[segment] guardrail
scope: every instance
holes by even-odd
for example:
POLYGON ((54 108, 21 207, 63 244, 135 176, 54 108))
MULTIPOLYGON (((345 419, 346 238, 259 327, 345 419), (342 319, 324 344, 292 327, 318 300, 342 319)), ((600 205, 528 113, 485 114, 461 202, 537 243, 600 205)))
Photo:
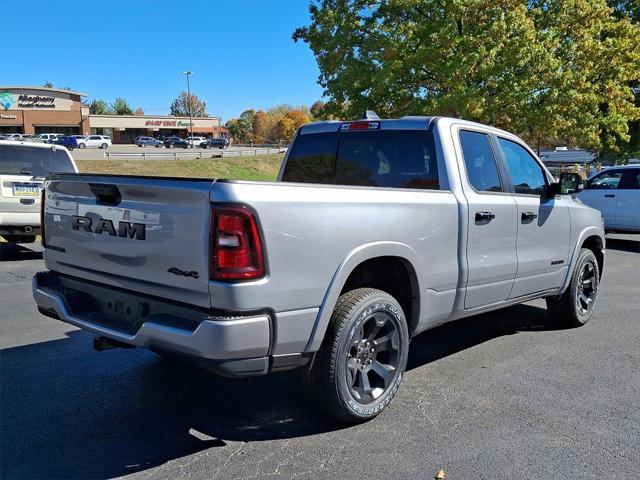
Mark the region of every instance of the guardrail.
POLYGON ((195 152, 181 151, 163 152, 143 152, 139 153, 129 152, 104 152, 105 159, 131 157, 144 159, 151 158, 172 158, 177 161, 180 158, 189 157, 199 159, 215 158, 244 157, 285 153, 288 148, 257 148, 249 150, 206 150, 195 152))

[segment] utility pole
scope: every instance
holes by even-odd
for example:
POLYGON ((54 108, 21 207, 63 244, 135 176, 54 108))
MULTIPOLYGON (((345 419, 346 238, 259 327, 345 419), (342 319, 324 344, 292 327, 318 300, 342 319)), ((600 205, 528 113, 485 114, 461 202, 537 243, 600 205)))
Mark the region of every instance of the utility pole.
POLYGON ((193 148, 193 138, 192 115, 192 99, 190 93, 190 82, 189 77, 194 72, 190 71, 183 71, 182 74, 186 75, 187 80, 188 96, 188 106, 189 120, 190 140, 190 144, 193 148))

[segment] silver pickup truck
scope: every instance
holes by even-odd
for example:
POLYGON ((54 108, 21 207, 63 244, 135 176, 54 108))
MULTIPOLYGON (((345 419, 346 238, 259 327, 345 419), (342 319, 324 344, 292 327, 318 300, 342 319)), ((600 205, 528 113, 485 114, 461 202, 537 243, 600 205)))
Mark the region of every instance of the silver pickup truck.
POLYGON ((223 375, 246 376, 301 367, 314 396, 334 416, 354 423, 378 415, 394 397, 403 376, 411 337, 446 322, 538 298, 546 298, 551 320, 568 325, 581 326, 592 317, 604 264, 605 240, 600 213, 576 200, 577 179, 566 175, 557 184, 529 147, 517 137, 499 129, 457 119, 437 117, 408 117, 391 120, 370 119, 347 122, 320 122, 301 126, 283 163, 277 182, 262 182, 56 173, 47 179, 42 223, 47 271, 35 275, 32 292, 40 312, 96 334, 95 348, 140 346, 166 356, 193 360, 223 375))

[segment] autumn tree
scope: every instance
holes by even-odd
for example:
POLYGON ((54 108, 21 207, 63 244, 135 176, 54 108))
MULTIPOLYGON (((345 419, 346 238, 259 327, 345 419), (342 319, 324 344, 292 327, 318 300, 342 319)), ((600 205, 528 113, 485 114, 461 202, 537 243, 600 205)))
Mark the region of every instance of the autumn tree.
POLYGON ((311 105, 310 110, 311 115, 314 120, 324 120, 325 118, 325 105, 323 101, 318 100, 311 105))
POLYGON ((143 108, 142 107, 138 107, 133 111, 133 115, 138 116, 144 116, 145 114, 145 112, 143 108))
POLYGON ((127 100, 121 97, 117 97, 114 101, 109 108, 111 112, 117 115, 132 115, 133 111, 129 104, 127 100))
POLYGON ((270 124, 268 115, 263 110, 259 110, 255 112, 253 120, 252 128, 253 138, 254 142, 259 143, 265 143, 269 136, 270 130, 270 124))
POLYGON ((319 81, 325 92, 327 113, 355 119, 366 109, 375 109, 380 116, 395 117, 408 114, 443 115, 466 118, 501 127, 519 134, 535 145, 545 138, 565 138, 569 143, 600 151, 619 148, 620 142, 629 141, 628 122, 640 117, 640 109, 635 105, 631 83, 640 80, 640 30, 627 15, 614 16, 604 0, 432 0, 363 2, 358 0, 320 0, 310 4, 311 24, 296 30, 292 38, 308 43, 315 55, 320 69, 319 81))
POLYGON ((207 117, 209 116, 206 110, 206 103, 200 99, 195 95, 191 94, 191 96, 186 92, 182 91, 176 99, 174 99, 170 106, 170 115, 177 116, 189 116, 189 112, 191 111, 193 117, 207 117))

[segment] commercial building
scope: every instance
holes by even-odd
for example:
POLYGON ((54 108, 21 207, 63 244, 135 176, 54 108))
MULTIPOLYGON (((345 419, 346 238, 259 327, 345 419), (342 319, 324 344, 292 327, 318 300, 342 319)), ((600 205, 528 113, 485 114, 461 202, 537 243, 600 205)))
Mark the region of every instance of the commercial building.
MULTIPOLYGON (((113 143, 131 143, 135 137, 142 135, 156 137, 175 135, 187 137, 190 130, 190 117, 134 115, 91 115, 88 106, 82 102, 86 94, 69 90, 43 87, 15 86, 0 86, 0 134, 9 133, 38 134, 43 133, 88 134, 99 134, 111 136, 113 143)), ((220 117, 194 117, 191 123, 193 134, 208 137, 228 137, 228 130, 220 125, 220 117)))

